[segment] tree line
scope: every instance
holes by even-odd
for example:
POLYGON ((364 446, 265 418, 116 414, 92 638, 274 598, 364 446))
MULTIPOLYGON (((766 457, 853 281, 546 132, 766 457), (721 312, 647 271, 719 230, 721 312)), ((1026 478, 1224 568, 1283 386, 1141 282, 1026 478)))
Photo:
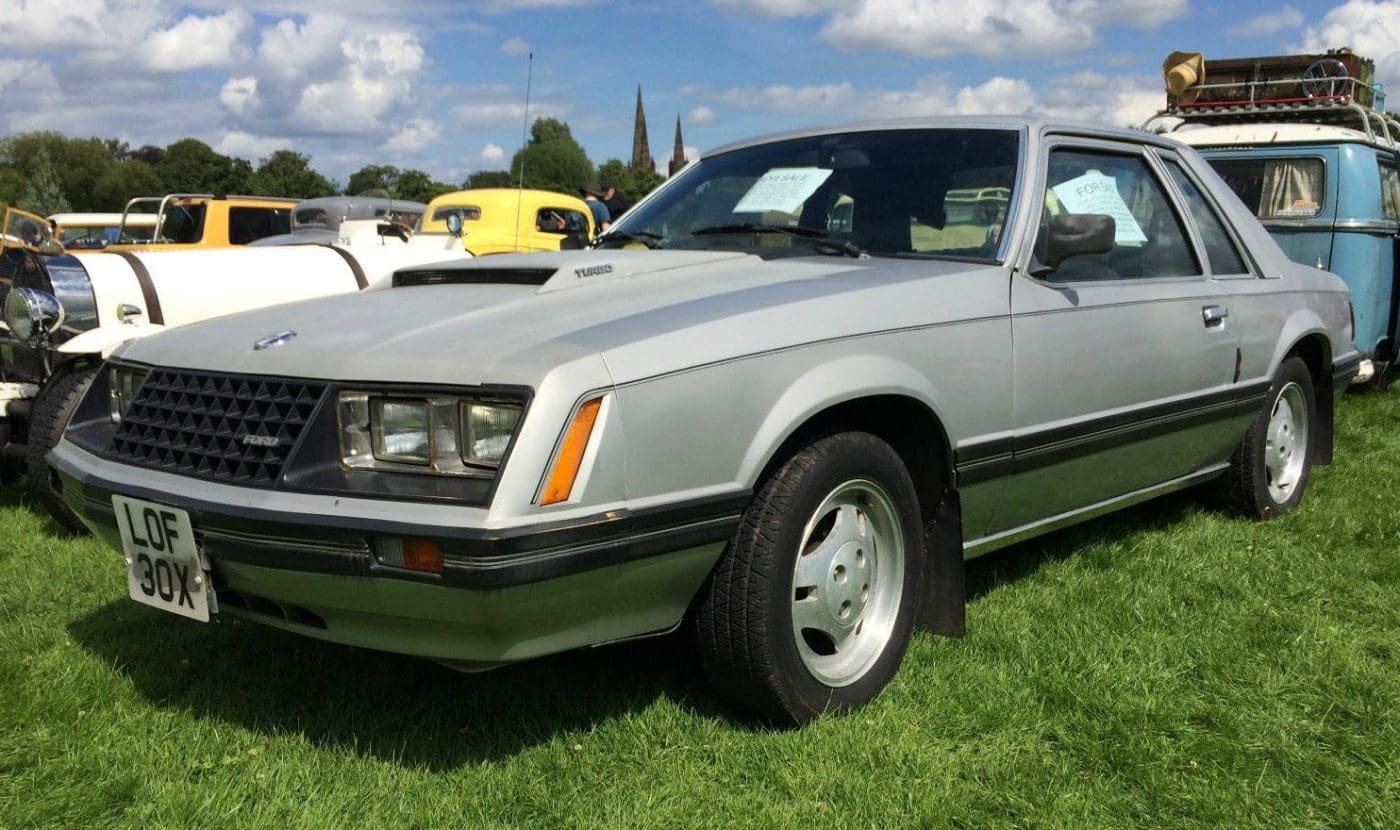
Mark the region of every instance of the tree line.
POLYGON ((636 171, 614 158, 595 168, 565 122, 544 117, 532 123, 529 142, 512 157, 510 169, 477 171, 458 184, 437 181, 424 171, 370 163, 352 174, 344 187, 312 168, 309 156, 290 149, 278 149, 255 166, 245 159, 223 155, 198 139, 183 138, 162 148, 151 144, 132 149, 127 142, 108 138, 70 138, 52 131, 22 133, 0 139, 0 201, 43 216, 65 212, 119 212, 130 199, 176 193, 246 194, 304 199, 338 194, 355 195, 373 191, 399 199, 427 202, 438 195, 459 189, 520 186, 545 189, 577 195, 584 185, 597 180, 612 182, 623 197, 634 202, 664 179, 654 171, 636 171))

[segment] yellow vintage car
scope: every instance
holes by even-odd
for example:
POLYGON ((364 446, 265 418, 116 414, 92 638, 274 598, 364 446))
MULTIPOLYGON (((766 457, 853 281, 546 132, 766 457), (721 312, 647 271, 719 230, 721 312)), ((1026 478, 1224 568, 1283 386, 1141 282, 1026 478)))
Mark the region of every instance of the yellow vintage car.
POLYGON ((431 201, 417 228, 417 233, 447 233, 447 217, 455 215, 461 218, 465 248, 476 256, 519 251, 557 251, 564 247, 580 247, 592 238, 596 232, 588 206, 579 198, 550 191, 530 189, 485 188, 456 191, 441 195, 431 201))
MULTIPOLYGON (((200 194, 172 194, 162 197, 143 197, 131 200, 124 211, 124 225, 135 223, 133 216, 153 212, 158 218, 154 236, 148 241, 109 245, 104 250, 182 250, 243 245, 268 236, 290 233, 292 229, 291 214, 298 200, 286 198, 200 194), (155 210, 136 210, 156 204, 155 210)), ((123 230, 122 237, 130 236, 123 230)))

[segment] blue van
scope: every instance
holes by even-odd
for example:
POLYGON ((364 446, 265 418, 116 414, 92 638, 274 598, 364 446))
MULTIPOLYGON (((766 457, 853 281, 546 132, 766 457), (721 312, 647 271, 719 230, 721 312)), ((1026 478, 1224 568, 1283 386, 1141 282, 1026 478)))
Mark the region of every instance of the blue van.
POLYGON ((1148 122, 1168 117, 1180 119, 1170 135, 1197 149, 1250 209, 1292 260, 1337 273, 1348 285, 1352 295, 1356 345, 1366 358, 1354 383, 1383 382, 1397 361, 1397 327, 1400 323, 1397 245, 1400 240, 1400 121, 1384 111, 1384 94, 1369 79, 1370 62, 1342 49, 1324 54, 1204 61, 1204 81, 1174 94, 1169 87, 1168 107, 1148 122))

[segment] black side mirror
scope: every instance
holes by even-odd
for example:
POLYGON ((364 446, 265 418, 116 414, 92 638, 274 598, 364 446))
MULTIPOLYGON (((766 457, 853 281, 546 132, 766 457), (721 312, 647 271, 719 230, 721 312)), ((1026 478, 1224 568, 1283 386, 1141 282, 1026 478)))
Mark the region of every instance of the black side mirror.
POLYGON ((1052 216, 1048 227, 1043 262, 1032 271, 1032 276, 1041 277, 1053 272, 1068 258, 1083 254, 1107 253, 1113 249, 1115 243, 1116 223, 1113 217, 1105 214, 1061 214, 1052 216))

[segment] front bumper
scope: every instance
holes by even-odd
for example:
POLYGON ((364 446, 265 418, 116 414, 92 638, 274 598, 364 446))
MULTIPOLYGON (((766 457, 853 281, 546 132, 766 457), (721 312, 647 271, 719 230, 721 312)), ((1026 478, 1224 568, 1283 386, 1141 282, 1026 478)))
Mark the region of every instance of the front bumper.
POLYGON ((49 455, 67 505, 102 539, 121 549, 111 498, 115 494, 155 501, 188 511, 201 552, 209 563, 220 611, 326 640, 473 666, 487 666, 667 630, 678 623, 737 526, 747 494, 640 513, 615 512, 578 522, 484 530, 482 508, 421 504, 421 521, 403 521, 405 503, 274 491, 214 483, 104 460, 65 440, 49 455), (384 566, 372 554, 376 536, 434 540, 444 552, 443 574, 425 574, 384 566))

